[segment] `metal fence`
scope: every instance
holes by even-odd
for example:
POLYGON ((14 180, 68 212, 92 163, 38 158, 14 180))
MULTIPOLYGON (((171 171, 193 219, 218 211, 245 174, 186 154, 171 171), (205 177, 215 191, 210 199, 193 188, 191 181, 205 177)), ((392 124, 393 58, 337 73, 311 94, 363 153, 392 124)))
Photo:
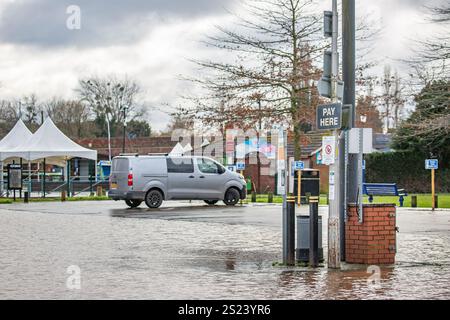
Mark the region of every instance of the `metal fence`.
MULTIPOLYGON (((16 190, 16 196, 21 197, 24 192, 28 192, 30 196, 45 197, 55 197, 60 195, 64 190, 68 196, 71 197, 86 193, 93 195, 97 192, 97 187, 101 186, 104 191, 109 190, 109 179, 100 179, 93 176, 72 176, 65 182, 62 177, 56 177, 49 176, 45 177, 41 177, 38 179, 31 179, 25 178, 23 180, 22 190, 16 190)), ((11 190, 7 190, 7 182, 4 180, 3 195, 1 196, 9 197, 13 197, 15 193, 11 190)))

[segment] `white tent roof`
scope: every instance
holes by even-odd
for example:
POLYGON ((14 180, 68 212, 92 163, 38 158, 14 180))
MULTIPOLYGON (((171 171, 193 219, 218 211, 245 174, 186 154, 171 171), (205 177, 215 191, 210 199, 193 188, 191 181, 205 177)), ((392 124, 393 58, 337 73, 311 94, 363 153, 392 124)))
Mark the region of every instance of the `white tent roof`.
POLYGON ((22 139, 23 143, 7 152, 1 152, 1 160, 12 157, 20 157, 27 160, 33 160, 45 158, 50 158, 69 159, 75 157, 85 158, 93 160, 97 160, 97 151, 85 148, 77 144, 61 132, 56 126, 50 118, 47 118, 40 128, 30 137, 26 140, 22 139))
POLYGON ((186 144, 183 148, 183 152, 184 151, 183 153, 187 153, 191 152, 193 149, 190 143, 186 144))
POLYGON ((10 151, 18 146, 24 141, 28 140, 33 134, 26 126, 20 118, 15 125, 11 130, 0 142, 0 152, 6 151, 10 151))
POLYGON ((9 152, 17 147, 22 143, 27 140, 34 134, 29 130, 20 118, 15 125, 11 130, 0 142, 0 161, 5 159, 4 154, 5 152, 9 152))

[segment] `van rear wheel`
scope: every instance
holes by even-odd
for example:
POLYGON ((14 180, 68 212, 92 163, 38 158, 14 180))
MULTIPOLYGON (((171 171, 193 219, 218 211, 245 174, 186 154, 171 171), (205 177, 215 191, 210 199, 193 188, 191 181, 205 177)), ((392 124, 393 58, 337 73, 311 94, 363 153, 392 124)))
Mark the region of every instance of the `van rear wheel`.
POLYGON ((162 193, 158 190, 151 190, 146 194, 145 201, 146 205, 150 208, 159 208, 161 205, 163 201, 163 197, 162 193))
POLYGON ((139 200, 125 200, 125 203, 131 208, 135 208, 139 206, 143 201, 139 200))
POLYGON ((239 202, 240 198, 240 194, 238 190, 234 188, 229 188, 231 189, 228 189, 225 195, 224 202, 227 206, 233 206, 237 204, 239 202))
POLYGON ((214 205, 219 201, 217 200, 205 200, 203 201, 209 205, 214 205))

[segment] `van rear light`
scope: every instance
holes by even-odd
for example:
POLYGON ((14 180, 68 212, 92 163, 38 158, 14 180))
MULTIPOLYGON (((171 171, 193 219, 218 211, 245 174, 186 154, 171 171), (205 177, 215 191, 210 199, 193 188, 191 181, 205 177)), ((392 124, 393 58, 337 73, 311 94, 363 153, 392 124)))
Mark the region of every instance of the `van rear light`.
POLYGON ((133 186, 133 175, 131 171, 128 175, 128 186, 133 186))

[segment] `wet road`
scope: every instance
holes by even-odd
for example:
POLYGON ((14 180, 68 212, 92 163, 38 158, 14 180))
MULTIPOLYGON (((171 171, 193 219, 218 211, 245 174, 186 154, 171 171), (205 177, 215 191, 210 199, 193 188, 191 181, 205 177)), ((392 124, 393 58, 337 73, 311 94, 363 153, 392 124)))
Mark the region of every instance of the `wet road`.
MULTIPOLYGON (((398 210, 397 223, 399 227, 397 263, 394 267, 382 269, 380 281, 372 284, 367 282, 370 275, 365 268, 346 267, 345 271, 321 269, 274 267, 273 262, 281 261, 281 207, 277 205, 253 205, 231 208, 222 206, 208 207, 201 203, 169 202, 157 211, 144 208, 125 209, 122 202, 101 202, 40 203, 0 205, 0 299, 7 299, 133 299, 408 299, 450 299, 450 211, 398 210), (69 289, 66 283, 70 275, 66 272, 69 266, 80 267, 81 289, 69 289)), ((319 207, 326 222, 326 207, 319 207)), ((326 227, 322 236, 326 243, 326 227)))

